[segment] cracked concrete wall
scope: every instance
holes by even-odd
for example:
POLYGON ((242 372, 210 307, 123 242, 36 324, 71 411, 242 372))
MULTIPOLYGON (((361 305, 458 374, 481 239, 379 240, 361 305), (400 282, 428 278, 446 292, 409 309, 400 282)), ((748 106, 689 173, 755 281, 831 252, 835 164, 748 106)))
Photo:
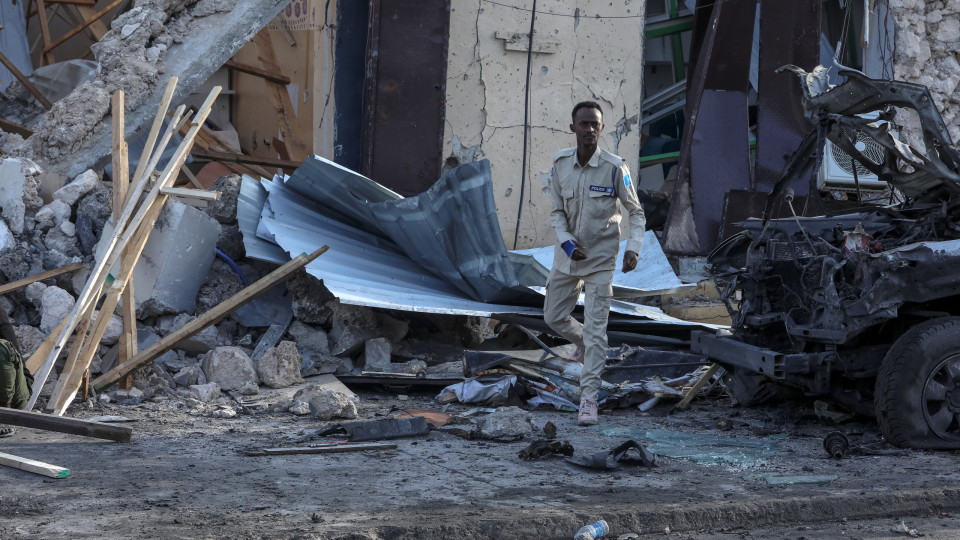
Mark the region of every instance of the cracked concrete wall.
MULTIPOLYGON (((958 60, 960 48, 960 3, 955 0, 887 0, 896 26, 894 64, 894 79, 921 84, 930 89, 935 104, 940 111, 955 146, 960 139, 960 67, 958 60)), ((904 135, 913 145, 919 142, 919 120, 914 113, 906 117, 898 116, 898 122, 905 124, 904 135)))
POLYGON ((542 190, 551 170, 553 155, 560 149, 575 146, 575 138, 569 129, 571 109, 577 101, 595 100, 603 107, 605 128, 599 146, 626 159, 636 175, 640 144, 639 122, 642 97, 642 40, 644 0, 599 1, 595 0, 552 0, 538 2, 531 67, 527 176, 520 205, 521 186, 525 83, 532 0, 505 0, 495 3, 484 0, 454 0, 451 5, 448 56, 444 145, 445 167, 485 158, 491 162, 500 226, 508 247, 512 248, 520 208, 518 249, 551 245, 557 240, 549 220, 550 202, 542 190))

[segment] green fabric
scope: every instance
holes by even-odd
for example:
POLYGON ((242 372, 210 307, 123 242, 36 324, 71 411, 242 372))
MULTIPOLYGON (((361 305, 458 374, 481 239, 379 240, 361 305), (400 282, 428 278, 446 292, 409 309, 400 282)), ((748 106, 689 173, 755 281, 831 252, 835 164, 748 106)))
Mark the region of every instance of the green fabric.
POLYGON ((8 341, 0 339, 0 406, 5 406, 7 402, 11 401, 11 407, 17 409, 25 409, 32 392, 32 375, 25 369, 23 360, 17 349, 8 341))

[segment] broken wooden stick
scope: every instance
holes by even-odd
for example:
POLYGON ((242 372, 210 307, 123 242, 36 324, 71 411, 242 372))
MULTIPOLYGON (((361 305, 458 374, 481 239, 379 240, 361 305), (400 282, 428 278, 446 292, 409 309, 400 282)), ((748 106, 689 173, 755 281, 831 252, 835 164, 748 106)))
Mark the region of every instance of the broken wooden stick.
POLYGON ((52 108, 52 104, 27 77, 23 75, 11 61, 4 55, 0 51, 0 61, 14 76, 34 98, 38 100, 45 109, 49 110, 52 108))
MULTIPOLYGON (((128 147, 124 137, 125 125, 124 94, 122 90, 117 90, 114 94, 112 103, 113 135, 113 216, 120 216, 127 199, 127 192, 129 188, 129 172, 128 147)), ((118 362, 124 362, 135 355, 137 346, 135 304, 133 279, 132 275, 123 282, 127 285, 122 294, 122 334, 119 341, 119 349, 118 362)), ((130 247, 123 251, 121 259, 121 274, 127 268, 123 265, 135 264, 136 256, 131 264, 130 247)), ((121 382, 121 388, 128 389, 131 383, 129 377, 121 382)))
POLYGON ((41 413, 25 411, 0 407, 0 424, 6 424, 29 428, 58 432, 103 439, 126 443, 131 441, 132 428, 111 424, 87 421, 79 419, 59 417, 41 413))
POLYGON ((73 272, 84 267, 84 263, 76 263, 65 266, 44 272, 9 283, 0 286, 0 296, 13 291, 18 290, 38 281, 43 281, 67 273, 73 272))
POLYGON ((385 450, 398 448, 396 443, 363 443, 361 444, 335 444, 313 447, 269 448, 250 450, 245 453, 246 456, 290 455, 305 454, 314 454, 335 453, 354 452, 370 450, 385 450))
POLYGON ((117 366, 92 381, 93 387, 99 392, 125 375, 145 363, 156 359, 180 342, 189 338, 222 319, 279 283, 285 280, 294 272, 307 265, 328 250, 328 246, 324 246, 310 254, 301 254, 285 264, 239 292, 196 319, 157 342, 125 364, 117 366))
POLYGON ((689 390, 684 397, 674 408, 678 410, 685 410, 694 398, 707 383, 712 376, 718 371, 721 366, 719 364, 713 363, 708 369, 700 378, 689 390))
POLYGON ((206 201, 214 201, 219 199, 221 195, 221 192, 202 189, 168 187, 161 190, 164 195, 196 199, 206 201))
MULTIPOLYGON (((153 153, 154 146, 167 113, 178 79, 177 77, 171 77, 163 94, 160 105, 150 130, 134 174, 132 178, 132 182, 138 182, 146 169, 153 153)), ((134 196, 139 196, 139 193, 134 194, 132 191, 127 194, 128 199, 134 196)))
POLYGON ((0 465, 9 467, 53 478, 67 478, 70 474, 70 470, 65 468, 26 458, 24 458, 4 453, 0 453, 0 465))

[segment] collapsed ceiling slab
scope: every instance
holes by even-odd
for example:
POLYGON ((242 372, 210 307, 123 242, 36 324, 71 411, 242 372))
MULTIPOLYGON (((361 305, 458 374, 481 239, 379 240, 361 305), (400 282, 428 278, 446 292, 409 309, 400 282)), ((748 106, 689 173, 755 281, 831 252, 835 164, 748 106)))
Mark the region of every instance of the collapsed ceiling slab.
POLYGON ((54 104, 34 133, 18 150, 18 154, 36 161, 48 169, 73 177, 88 169, 102 167, 110 157, 112 144, 110 97, 115 90, 123 90, 127 96, 126 137, 130 139, 151 121, 161 101, 169 77, 178 77, 179 81, 171 103, 180 103, 199 87, 288 4, 288 0, 147 0, 117 17, 110 31, 91 48, 102 69, 96 79, 77 88, 70 95, 54 104))

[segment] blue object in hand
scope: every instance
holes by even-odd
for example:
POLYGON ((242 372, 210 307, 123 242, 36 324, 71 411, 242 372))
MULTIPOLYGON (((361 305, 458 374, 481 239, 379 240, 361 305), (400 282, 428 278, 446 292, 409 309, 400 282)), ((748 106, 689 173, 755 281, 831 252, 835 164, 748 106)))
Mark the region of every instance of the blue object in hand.
POLYGON ((572 258, 573 252, 577 249, 577 245, 571 240, 567 240, 561 244, 562 248, 567 255, 572 258))

